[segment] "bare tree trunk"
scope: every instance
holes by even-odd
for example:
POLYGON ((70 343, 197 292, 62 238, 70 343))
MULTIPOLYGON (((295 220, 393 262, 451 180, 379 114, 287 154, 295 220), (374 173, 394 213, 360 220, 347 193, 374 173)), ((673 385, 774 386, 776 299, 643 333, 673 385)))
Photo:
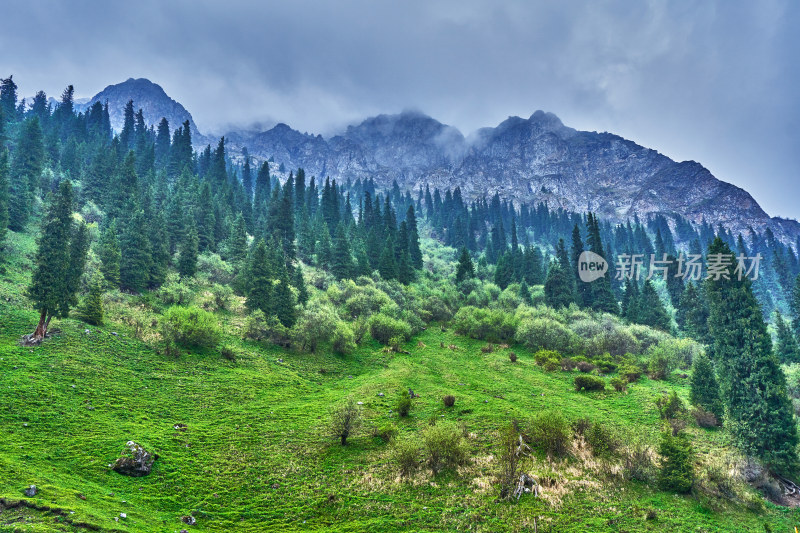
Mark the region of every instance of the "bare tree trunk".
POLYGON ((32 338, 35 339, 40 340, 44 338, 46 334, 49 323, 49 319, 47 317, 47 310, 43 309, 40 315, 40 319, 32 338))

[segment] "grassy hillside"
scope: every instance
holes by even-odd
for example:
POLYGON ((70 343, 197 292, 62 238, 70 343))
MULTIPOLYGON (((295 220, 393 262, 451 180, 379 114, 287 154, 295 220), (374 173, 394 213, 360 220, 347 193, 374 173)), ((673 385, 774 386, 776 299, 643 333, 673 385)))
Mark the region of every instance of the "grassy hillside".
MULTIPOLYGON (((524 465, 544 486, 541 498, 525 495, 517 503, 497 502, 496 474, 499 433, 512 419, 525 420, 543 410, 556 409, 572 421, 586 416, 616 432, 624 446, 634 435, 656 443, 662 425, 654 400, 670 389, 688 397, 687 380, 675 374, 669 382, 644 379, 629 386, 628 392, 575 392, 571 383, 577 372, 547 372, 535 364, 531 353, 518 345, 483 353, 484 343, 432 327, 401 347, 409 354, 388 352, 376 341, 366 341, 349 355, 299 353, 239 339, 236 315, 222 313, 226 342, 238 354, 235 361, 223 359, 217 350, 187 352, 174 359, 158 353, 113 319, 104 327, 91 327, 72 319, 53 324, 60 331, 37 348, 20 347, 19 337, 33 329, 37 318, 22 296, 31 238, 13 234, 11 263, 0 283, 0 498, 63 510, 57 513, 20 507, 0 512, 0 531, 83 531, 87 525, 106 531, 379 531, 531 531, 536 520, 540 531, 760 531, 787 531, 800 522, 800 513, 765 502, 753 491, 743 487, 737 504, 696 490, 693 495, 679 496, 657 490, 652 484, 625 480, 619 457, 597 458, 576 438, 570 458, 552 461, 539 452, 524 465), (398 428, 397 442, 411 439, 440 419, 463 426, 471 461, 466 466, 434 476, 425 468, 408 478, 401 477, 392 455, 393 445, 373 435, 373 429, 393 422, 398 428), (363 403, 363 429, 343 448, 328 433, 328 409, 349 397, 363 403), (151 475, 140 478, 124 477, 108 469, 129 439, 159 454, 151 475), (394 410, 398 393, 410 388, 419 395, 408 418, 399 418, 394 410), (26 498, 21 491, 32 483, 41 490, 35 498, 26 498), (444 407, 441 398, 448 393, 457 397, 453 408, 444 407), (198 524, 185 527, 180 518, 192 514, 198 524), (515 364, 508 359, 511 349, 520 357, 515 364)), ((725 431, 688 427, 700 464, 730 452, 725 431)))

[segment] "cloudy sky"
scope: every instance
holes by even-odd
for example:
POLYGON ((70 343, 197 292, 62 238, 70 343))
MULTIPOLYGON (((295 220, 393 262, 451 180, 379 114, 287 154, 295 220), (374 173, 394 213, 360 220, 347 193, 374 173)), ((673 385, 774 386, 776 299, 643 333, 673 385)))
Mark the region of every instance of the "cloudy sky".
POLYGON ((149 0, 133 2, 5 0, 0 28, 0 75, 13 74, 23 96, 41 89, 56 97, 71 82, 78 96, 91 96, 109 85, 133 77, 149 77, 189 109, 202 132, 222 132, 234 126, 268 126, 282 121, 301 131, 330 134, 367 116, 416 108, 467 133, 483 126, 495 125, 511 115, 527 117, 539 108, 557 114, 565 124, 580 129, 614 132, 679 160, 699 160, 719 178, 748 189, 770 214, 800 219, 797 187, 800 183, 800 31, 800 2, 789 0, 732 1, 519 1, 360 1, 214 2, 149 0))

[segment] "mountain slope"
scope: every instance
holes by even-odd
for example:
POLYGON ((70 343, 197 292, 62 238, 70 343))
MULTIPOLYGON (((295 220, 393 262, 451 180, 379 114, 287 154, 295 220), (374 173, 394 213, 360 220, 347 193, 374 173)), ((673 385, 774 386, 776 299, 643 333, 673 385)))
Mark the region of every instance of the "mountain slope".
POLYGON ((145 121, 149 125, 157 125, 163 117, 167 119, 172 130, 176 129, 181 126, 184 121, 189 120, 193 138, 200 139, 201 135, 194 122, 191 113, 179 103, 168 96, 162 87, 144 78, 131 78, 121 83, 108 86, 86 102, 75 106, 79 110, 87 109, 96 102, 104 103, 108 100, 111 125, 116 132, 121 131, 124 121, 124 107, 130 99, 134 101, 134 110, 142 109, 145 121))

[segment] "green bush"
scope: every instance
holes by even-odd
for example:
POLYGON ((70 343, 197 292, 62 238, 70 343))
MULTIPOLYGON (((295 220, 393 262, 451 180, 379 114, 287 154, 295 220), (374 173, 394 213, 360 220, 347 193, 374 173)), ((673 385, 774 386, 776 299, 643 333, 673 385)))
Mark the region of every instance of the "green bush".
POLYGON ((638 367, 630 364, 625 364, 619 368, 619 376, 629 383, 634 383, 638 381, 641 377, 642 372, 638 367))
POLYGON ((396 409, 400 417, 405 417, 409 415, 412 405, 412 400, 409 393, 405 392, 401 392, 398 396, 396 407, 396 409))
POLYGON ((267 318, 262 310, 255 310, 246 317, 244 332, 244 338, 259 341, 265 340, 277 345, 284 346, 288 346, 290 338, 290 331, 284 326, 280 322, 276 317, 272 316, 267 318))
POLYGON ((402 440, 395 440, 392 454, 395 461, 398 465, 402 476, 407 476, 413 473, 419 467, 420 461, 420 447, 416 439, 411 438, 402 440))
POLYGON ((453 325, 456 332, 476 339, 499 343, 511 341, 514 337, 516 329, 516 321, 513 315, 500 309, 486 309, 466 306, 459 309, 453 319, 453 325))
POLYGON ((213 314, 194 307, 171 306, 165 313, 161 321, 161 333, 165 341, 187 347, 199 347, 214 348, 219 342, 221 333, 220 328, 213 314))
POLYGON ((213 284, 210 290, 212 295, 214 304, 217 309, 224 310, 228 309, 233 295, 233 290, 229 285, 213 284))
POLYGON ((622 379, 618 377, 617 377, 610 379, 610 384, 617 392, 621 392, 625 391, 626 387, 626 382, 622 379))
POLYGON ((675 436, 666 431, 662 436, 659 451, 662 459, 658 475, 659 486, 663 490, 679 493, 686 493, 691 490, 694 480, 694 472, 693 468, 694 454, 691 444, 686 436, 682 434, 675 436))
POLYGON ((383 344, 389 344, 390 340, 398 337, 408 341, 411 335, 411 327, 405 322, 381 313, 372 316, 369 320, 369 329, 372 337, 383 344))
POLYGON ((575 391, 579 392, 583 390, 590 391, 605 390, 605 380, 596 376, 586 375, 579 375, 574 378, 575 391))
POLYGON ((603 457, 616 455, 620 446, 620 442, 615 431, 603 424, 595 421, 590 424, 585 430, 583 434, 587 443, 591 448, 594 455, 603 457))
POLYGON ((379 438, 385 442, 390 442, 396 438, 398 431, 397 426, 393 423, 389 422, 375 428, 373 432, 373 436, 379 438))
POLYGON ((422 435, 423 446, 428 464, 434 475, 445 469, 454 468, 466 463, 468 454, 462 431, 455 424, 448 422, 439 422, 424 429, 422 435))
POLYGON ((604 357, 599 357, 594 360, 594 363, 600 373, 605 374, 613 373, 617 368, 617 364, 613 361, 607 352, 604 357))
POLYGON ((292 331, 293 342, 303 351, 308 350, 314 353, 320 343, 330 342, 336 326, 339 322, 339 318, 330 303, 318 300, 313 300, 306 305, 292 331))
POLYGON ((549 410, 538 414, 530 421, 526 435, 526 440, 531 446, 540 450, 552 457, 563 457, 568 454, 571 441, 572 431, 569 423, 560 412, 549 410))
POLYGON ((553 350, 564 353, 571 352, 579 343, 578 337, 570 330, 558 321, 548 318, 523 318, 517 327, 516 340, 531 349, 536 350, 553 350))
POLYGON ((336 353, 345 355, 351 353, 356 347, 353 330, 351 328, 347 323, 340 321, 337 325, 333 334, 332 345, 333 349, 336 353))
POLYGON ((349 437, 353 436, 360 426, 362 417, 360 408, 351 396, 346 401, 339 405, 332 407, 330 413, 330 428, 332 436, 338 439, 342 446, 346 445, 349 437))
POLYGON ((173 305, 188 305, 192 300, 194 296, 194 292, 190 281, 184 279, 182 281, 177 273, 171 272, 167 276, 166 282, 162 285, 158 291, 158 297, 164 304, 173 305))
POLYGON ((658 399, 656 402, 661 418, 668 420, 672 419, 685 418, 687 413, 687 409, 675 390, 673 390, 670 396, 665 395, 658 399))

